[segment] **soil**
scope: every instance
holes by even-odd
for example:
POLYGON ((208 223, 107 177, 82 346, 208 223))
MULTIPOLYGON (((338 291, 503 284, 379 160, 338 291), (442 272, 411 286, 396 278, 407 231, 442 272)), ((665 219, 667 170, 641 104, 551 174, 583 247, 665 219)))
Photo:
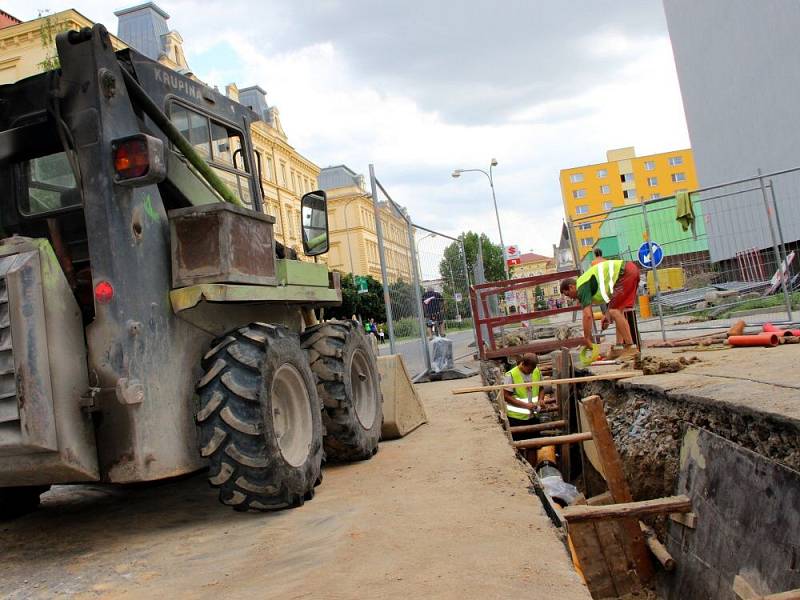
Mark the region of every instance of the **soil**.
MULTIPOLYGON (((796 401, 800 390, 800 374, 796 368, 800 350, 797 346, 782 346, 777 348, 737 348, 704 355, 702 362, 684 366, 682 372, 639 377, 615 383, 595 382, 580 387, 581 398, 598 393, 606 402, 606 413, 635 499, 639 500, 668 496, 674 493, 679 467, 680 448, 686 423, 697 425, 790 468, 800 471, 800 404, 796 401)), ((646 358, 652 364, 663 364, 673 360, 671 351, 661 350, 646 358)))
POLYGON ((479 378, 415 386, 423 397, 430 422, 403 439, 382 443, 373 460, 326 468, 315 498, 300 508, 270 514, 233 512, 217 503, 215 491, 207 487, 202 474, 156 486, 125 488, 98 486, 59 486, 44 496, 42 509, 17 521, 0 523, 0 546, 4 563, 0 597, 12 599, 67 597, 80 599, 179 597, 202 598, 525 598, 590 598, 571 565, 565 546, 530 489, 530 477, 515 456, 485 395, 451 396, 450 388, 479 385, 479 378))

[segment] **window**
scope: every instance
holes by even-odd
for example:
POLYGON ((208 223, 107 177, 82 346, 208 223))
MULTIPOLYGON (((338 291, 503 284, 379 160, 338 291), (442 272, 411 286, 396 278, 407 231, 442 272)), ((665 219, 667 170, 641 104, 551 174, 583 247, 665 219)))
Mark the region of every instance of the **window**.
POLYGON ((579 205, 575 207, 576 214, 587 214, 588 212, 588 205, 579 205))
POLYGON ((671 180, 676 183, 678 182, 685 181, 686 179, 685 173, 681 172, 677 173, 673 173, 671 176, 671 180))
POLYGON ((581 241, 581 246, 586 247, 591 247, 594 243, 594 238, 592 237, 586 237, 588 238, 583 238, 581 241))
POLYGON ((634 177, 632 173, 625 173, 620 175, 620 178, 622 182, 632 182, 634 181, 634 177))
POLYGON ((671 156, 673 157, 669 157, 668 162, 670 166, 677 166, 683 164, 683 158, 680 156, 671 156))
POLYGON ((264 175, 268 181, 272 181, 274 177, 273 163, 271 157, 266 157, 266 171, 264 175))
POLYGON ((636 191, 635 189, 631 189, 629 190, 624 190, 623 193, 623 197, 626 199, 635 199, 636 197, 636 191))
POLYGON ((647 182, 649 187, 655 187, 658 185, 657 178, 658 177, 648 177, 647 182))
POLYGON ((598 169, 596 173, 598 179, 599 178, 604 178, 608 176, 608 172, 607 169, 598 169))
POLYGON ((584 181, 584 177, 582 173, 574 173, 570 175, 570 182, 573 183, 580 183, 584 181))
POLYGON ((602 206, 604 211, 609 211, 613 209, 613 203, 609 201, 605 201, 602 206))
POLYGON ((81 193, 77 188, 71 167, 65 153, 61 152, 33 159, 22 164, 22 179, 25 189, 20 199, 20 212, 27 215, 45 213, 81 204, 81 193))
POLYGON ((653 161, 645 161, 644 164, 644 169, 647 171, 653 171, 655 168, 655 162, 653 161))
POLYGON ((573 191, 573 198, 577 199, 584 198, 586 195, 586 190, 582 188, 583 189, 578 189, 573 191))
POLYGON ((578 226, 578 230, 590 230, 592 226, 590 223, 583 223, 579 225, 578 226))
POLYGON ((281 176, 281 184, 283 187, 287 187, 287 183, 286 166, 284 162, 281 162, 280 166, 281 176))
POLYGON ((215 173, 242 202, 246 206, 252 208, 253 204, 250 186, 251 180, 249 162, 243 152, 241 134, 221 123, 213 120, 200 113, 174 103, 170 108, 170 119, 182 134, 206 160, 215 173))
POLYGON ((610 186, 606 185, 602 185, 601 184, 600 189, 601 194, 606 195, 610 194, 610 186))
POLYGON ((658 193, 653 193, 652 195, 651 193, 650 199, 653 200, 660 199, 661 197, 662 196, 658 193))

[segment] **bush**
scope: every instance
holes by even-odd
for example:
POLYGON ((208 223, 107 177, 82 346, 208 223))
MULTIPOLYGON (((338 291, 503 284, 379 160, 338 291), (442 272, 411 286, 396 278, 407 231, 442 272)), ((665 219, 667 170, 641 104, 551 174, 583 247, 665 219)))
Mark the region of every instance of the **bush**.
MULTIPOLYGON (((419 336, 419 327, 417 319, 412 317, 407 317, 394 321, 394 329, 395 337, 412 337, 419 336)), ((388 327, 384 330, 388 332, 388 327)))

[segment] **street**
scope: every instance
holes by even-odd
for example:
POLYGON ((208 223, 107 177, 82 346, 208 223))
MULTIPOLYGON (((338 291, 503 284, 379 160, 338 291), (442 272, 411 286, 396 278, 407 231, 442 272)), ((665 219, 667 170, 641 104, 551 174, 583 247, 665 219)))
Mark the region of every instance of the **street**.
MULTIPOLYGON (((425 362, 421 342, 419 338, 397 342, 395 346, 396 353, 402 355, 407 368, 412 377, 425 370, 425 362)), ((450 333, 447 333, 447 338, 453 342, 453 356, 456 363, 463 362, 464 358, 458 359, 474 350, 474 347, 468 346, 475 340, 473 330, 463 330, 450 333)), ((390 350, 388 341, 379 346, 379 355, 390 355, 390 350)))

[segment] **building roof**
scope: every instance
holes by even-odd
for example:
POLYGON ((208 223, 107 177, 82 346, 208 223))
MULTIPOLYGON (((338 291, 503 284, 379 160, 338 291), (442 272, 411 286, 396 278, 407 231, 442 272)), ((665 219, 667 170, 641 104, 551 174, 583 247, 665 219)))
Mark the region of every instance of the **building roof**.
POLYGON ((0 9, 0 28, 21 24, 22 22, 21 20, 6 12, 0 9))
POLYGON ((520 255, 520 260, 522 264, 526 263, 535 262, 549 261, 550 262, 554 261, 553 257, 546 256, 535 253, 524 253, 520 255))
POLYGON ((150 2, 119 10, 114 13, 118 18, 118 37, 133 48, 156 62, 164 52, 164 37, 170 32, 166 21, 170 16, 151 1, 150 2))
POLYGON ((363 184, 364 178, 345 165, 341 165, 329 166, 321 169, 318 179, 318 185, 320 189, 325 190, 355 186, 363 189, 363 184))

